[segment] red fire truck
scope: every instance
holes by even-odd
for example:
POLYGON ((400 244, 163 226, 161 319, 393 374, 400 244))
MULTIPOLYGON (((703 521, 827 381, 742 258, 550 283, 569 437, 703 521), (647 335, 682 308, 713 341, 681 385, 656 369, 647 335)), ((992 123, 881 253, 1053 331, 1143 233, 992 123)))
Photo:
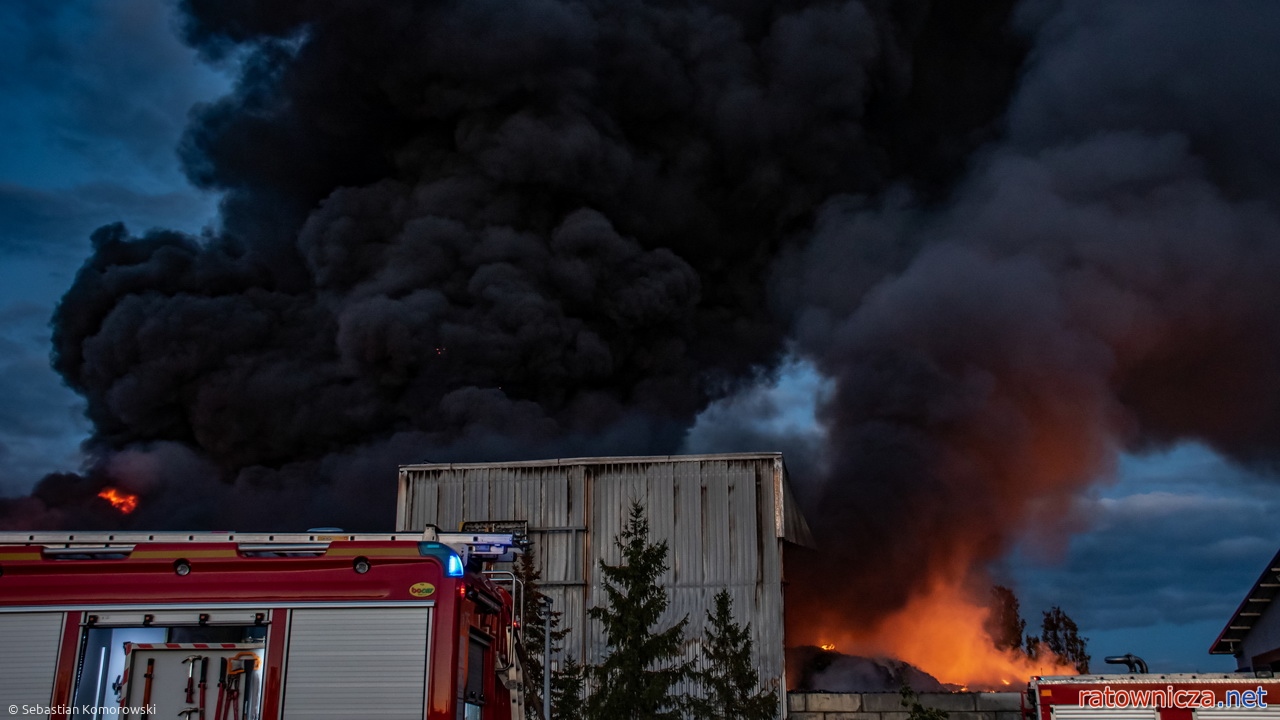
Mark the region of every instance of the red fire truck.
POLYGON ((1032 677, 1026 696, 1026 714, 1030 720, 1280 720, 1280 680, 1243 674, 1193 673, 1134 673, 1072 676, 1032 677))
POLYGON ((484 572, 485 562, 511 558, 516 540, 510 533, 441 533, 430 527, 422 534, 371 535, 335 533, 251 535, 233 533, 0 534, 0 710, 14 717, 85 719, 156 716, 192 720, 352 720, 362 718, 418 720, 523 720, 523 682, 518 653, 519 582, 509 573, 484 572))

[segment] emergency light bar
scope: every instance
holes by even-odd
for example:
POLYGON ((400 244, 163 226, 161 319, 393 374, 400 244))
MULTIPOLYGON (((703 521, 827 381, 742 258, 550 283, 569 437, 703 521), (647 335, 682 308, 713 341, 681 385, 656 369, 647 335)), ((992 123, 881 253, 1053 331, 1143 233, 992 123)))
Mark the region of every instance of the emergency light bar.
POLYGON ((488 562, 514 562, 516 556, 523 553, 517 542, 516 536, 512 533, 495 533, 441 532, 435 526, 427 526, 422 536, 422 541, 437 542, 449 546, 461 556, 464 566, 473 559, 488 562))

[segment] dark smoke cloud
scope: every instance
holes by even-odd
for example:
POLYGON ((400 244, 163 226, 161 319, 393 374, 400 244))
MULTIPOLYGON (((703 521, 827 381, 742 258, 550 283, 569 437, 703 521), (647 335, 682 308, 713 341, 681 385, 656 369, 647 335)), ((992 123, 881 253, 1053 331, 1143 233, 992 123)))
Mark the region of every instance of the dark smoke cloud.
POLYGON ((823 410, 832 468, 813 519, 839 556, 816 559, 798 586, 829 576, 834 562, 852 582, 816 604, 798 592, 795 619, 825 614, 873 618, 899 607, 931 577, 964 581, 1028 531, 1051 535, 1072 528, 1072 497, 1111 472, 1119 449, 1153 449, 1181 439, 1197 438, 1229 457, 1274 475, 1280 427, 1280 225, 1278 137, 1265 119, 1280 110, 1280 93, 1268 79, 1280 68, 1280 50, 1268 39, 1280 30, 1280 9, 1266 3, 1028 3, 1019 19, 1034 36, 1033 50, 1008 116, 1005 138, 974 157, 973 170, 940 213, 891 199, 879 206, 832 200, 814 241, 777 276, 796 322, 798 346, 837 386, 823 410), (823 267, 847 269, 846 284, 821 279, 823 267))
POLYGON ((54 314, 54 368, 87 400, 95 465, 82 476, 45 478, 32 499, 9 501, 10 524, 86 524, 76 508, 104 509, 92 496, 106 483, 136 488, 144 498, 136 515, 101 522, 170 527, 390 523, 389 472, 397 462, 424 459, 495 459, 567 453, 671 452, 707 403, 749 383, 782 359, 788 327, 766 288, 776 257, 799 253, 824 200, 903 183, 938 199, 1003 110, 1023 50, 1007 31, 1009 3, 849 2, 718 3, 570 2, 257 2, 184 1, 184 37, 210 61, 240 68, 233 93, 195 110, 178 152, 194 184, 223 194, 220 227, 201 238, 161 230, 134 237, 121 225, 104 226, 93 235, 93 252, 54 314))

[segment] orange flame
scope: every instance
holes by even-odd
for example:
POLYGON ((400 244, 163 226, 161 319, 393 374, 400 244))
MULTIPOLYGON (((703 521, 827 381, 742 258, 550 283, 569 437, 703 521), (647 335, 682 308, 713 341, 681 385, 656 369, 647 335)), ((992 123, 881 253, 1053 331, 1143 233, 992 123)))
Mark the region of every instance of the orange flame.
POLYGON ((850 654, 874 657, 883 656, 905 661, 932 675, 941 682, 973 689, 1000 689, 1016 682, 1024 683, 1033 675, 1077 675, 1073 666, 1052 655, 1032 660, 1019 653, 996 649, 984 628, 989 611, 982 603, 977 602, 959 585, 940 581, 927 592, 913 599, 903 608, 872 628, 835 630, 824 627, 819 635, 833 647, 837 643, 850 654))
POLYGON ((835 651, 837 646, 833 643, 826 643, 819 646, 821 650, 826 651, 835 651))
POLYGON ((111 487, 107 487, 98 493, 98 497, 105 499, 116 509, 125 514, 129 514, 136 510, 138 503, 138 495, 127 493, 111 487))

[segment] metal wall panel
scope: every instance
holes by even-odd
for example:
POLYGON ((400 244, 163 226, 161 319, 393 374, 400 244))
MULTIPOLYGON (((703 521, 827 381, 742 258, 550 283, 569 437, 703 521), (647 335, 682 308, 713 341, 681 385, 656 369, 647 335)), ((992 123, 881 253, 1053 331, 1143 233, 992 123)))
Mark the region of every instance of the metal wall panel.
POLYGON ((0 613, 0 646, 7 651, 0 654, 0 698, 7 704, 48 706, 51 700, 64 620, 64 613, 0 613))
POLYGON ((674 584, 683 587, 700 587, 704 582, 702 530, 702 492, 698 465, 691 463, 672 463, 676 497, 675 510, 675 526, 672 547, 674 551, 672 561, 675 569, 674 584))
POLYGON ((544 592, 552 598, 568 629, 565 653, 588 663, 599 661, 607 650, 601 627, 587 617, 587 609, 604 600, 598 563, 620 561, 615 539, 624 526, 633 500, 645 506, 652 539, 668 543, 668 571, 660 578, 669 591, 670 605, 661 622, 663 628, 687 616, 685 658, 701 666, 700 640, 717 592, 726 588, 733 598, 735 618, 751 630, 756 663, 764 682, 784 682, 784 654, 781 538, 807 541, 808 527, 790 500, 781 455, 772 453, 636 458, 591 458, 505 463, 406 465, 401 471, 400 531, 415 531, 430 523, 450 530, 465 520, 527 520, 543 574, 544 592))
POLYGON ((701 558, 703 565, 704 585, 718 587, 730 584, 730 547, 727 530, 729 525, 729 491, 727 470, 723 463, 716 462, 704 465, 701 482, 703 553, 701 558))
POLYGON ((288 655, 285 673, 283 719, 311 720, 329 718, 340 720, 362 717, 376 717, 388 720, 420 720, 424 715, 430 607, 394 608, 299 609, 291 611, 288 655))

